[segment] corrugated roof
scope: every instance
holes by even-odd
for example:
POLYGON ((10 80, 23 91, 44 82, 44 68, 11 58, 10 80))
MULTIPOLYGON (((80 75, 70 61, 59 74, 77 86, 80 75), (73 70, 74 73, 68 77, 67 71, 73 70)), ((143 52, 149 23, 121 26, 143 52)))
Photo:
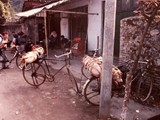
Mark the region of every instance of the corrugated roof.
POLYGON ((20 17, 28 17, 33 16, 40 12, 44 9, 49 9, 53 7, 64 3, 70 1, 68 0, 63 0, 56 2, 48 4, 48 5, 43 6, 39 8, 35 8, 27 11, 17 13, 16 15, 20 17))

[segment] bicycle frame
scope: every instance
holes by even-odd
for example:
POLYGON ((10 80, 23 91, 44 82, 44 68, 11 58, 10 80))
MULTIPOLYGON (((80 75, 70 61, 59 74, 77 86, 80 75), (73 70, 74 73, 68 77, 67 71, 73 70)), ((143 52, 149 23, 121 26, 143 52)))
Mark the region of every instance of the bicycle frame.
MULTIPOLYGON (((10 60, 9 61, 10 64, 20 53, 18 50, 18 47, 16 45, 16 50, 14 54, 10 60)), ((8 60, 8 58, 5 53, 5 50, 0 51, 2 52, 2 55, 3 53, 6 57, 8 60)), ((2 62, 1 60, 0 62, 2 62)))
MULTIPOLYGON (((81 94, 81 92, 78 87, 76 80, 71 71, 69 67, 70 65, 68 59, 63 60, 65 61, 65 64, 53 74, 53 77, 57 75, 63 68, 66 68, 67 70, 67 72, 69 76, 69 80, 70 80, 72 84, 75 83, 76 89, 75 91, 79 94, 80 92, 81 94), (73 79, 72 81, 71 77, 72 75, 73 79), (74 80, 74 81, 73 82, 73 80, 74 80)), ((44 59, 44 63, 47 69, 47 71, 49 74, 50 76, 50 71, 46 61, 47 60, 49 59, 44 59)), ((55 56, 59 58, 59 57, 63 57, 61 56, 55 56)))
POLYGON ((9 61, 11 63, 20 53, 18 50, 17 46, 16 48, 16 51, 13 56, 9 61))
MULTIPOLYGON (((78 93, 82 93, 81 92, 78 87, 76 80, 73 75, 71 71, 70 71, 68 59, 62 60, 65 61, 65 64, 53 74, 51 74, 49 67, 47 63, 47 60, 61 61, 56 59, 49 59, 44 57, 47 55, 42 55, 44 56, 40 56, 36 61, 32 63, 31 62, 33 68, 34 66, 34 63, 36 64, 37 62, 38 66, 35 68, 34 68, 34 72, 32 69, 31 77, 38 77, 38 73, 37 75, 36 70, 37 72, 39 68, 40 70, 40 66, 41 68, 43 63, 44 64, 47 71, 46 74, 43 74, 44 80, 45 78, 44 82, 46 79, 46 78, 53 79, 53 80, 48 81, 51 82, 55 80, 53 78, 64 68, 68 69, 67 70, 68 76, 69 74, 69 78, 71 81, 71 83, 75 85, 76 89, 75 91, 78 93), (72 77, 73 79, 73 80, 71 79, 72 77)), ((64 56, 66 57, 67 55, 67 58, 70 53, 71 55, 71 50, 70 52, 57 56, 55 55, 56 58, 59 58, 64 56)), ((32 83, 30 84, 37 87, 40 85, 32 84, 32 83)), ((24 72, 23 70, 23 75, 25 75, 24 72)))

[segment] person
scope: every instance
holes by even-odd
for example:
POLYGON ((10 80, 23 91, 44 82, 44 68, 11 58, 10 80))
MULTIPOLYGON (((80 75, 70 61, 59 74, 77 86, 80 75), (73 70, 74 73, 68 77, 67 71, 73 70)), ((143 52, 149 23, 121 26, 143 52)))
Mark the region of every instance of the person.
MULTIPOLYGON (((2 68, 5 69, 9 67, 6 66, 6 62, 10 62, 9 61, 4 52, 4 50, 5 50, 7 46, 6 43, 7 43, 4 39, 4 37, 1 33, 0 36, 0 55, 2 56, 4 63, 3 61, 2 68)), ((5 35, 5 37, 6 37, 6 36, 5 35)))
POLYGON ((25 50, 26 40, 27 42, 27 37, 21 30, 18 34, 18 41, 17 41, 19 45, 19 49, 20 51, 24 51, 25 50))
POLYGON ((32 46, 34 45, 30 38, 29 38, 26 43, 25 46, 25 51, 26 53, 30 51, 32 51, 32 46))
POLYGON ((14 32, 12 32, 12 34, 13 38, 11 43, 11 47, 15 47, 16 45, 20 45, 19 41, 18 34, 17 34, 14 32))
POLYGON ((68 39, 63 36, 65 35, 61 35, 60 38, 61 43, 62 45, 62 49, 70 49, 71 43, 72 42, 68 39))
POLYGON ((3 35, 3 43, 4 45, 5 43, 6 47, 10 47, 10 43, 11 43, 9 39, 9 36, 7 32, 4 32, 3 35))
POLYGON ((2 44, 3 40, 3 36, 4 35, 0 34, 0 48, 3 48, 3 42, 2 44))
POLYGON ((49 37, 49 47, 50 49, 54 49, 57 42, 57 38, 58 39, 56 31, 52 31, 49 37))

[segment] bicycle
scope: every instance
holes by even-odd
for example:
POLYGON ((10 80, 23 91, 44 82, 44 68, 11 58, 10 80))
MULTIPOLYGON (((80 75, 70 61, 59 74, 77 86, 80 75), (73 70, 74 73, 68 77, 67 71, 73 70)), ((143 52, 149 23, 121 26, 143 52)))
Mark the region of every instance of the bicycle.
POLYGON ((141 71, 141 75, 138 85, 137 94, 138 98, 141 102, 145 102, 146 101, 150 98, 153 88, 155 80, 158 79, 156 80, 160 79, 160 74, 159 76, 160 70, 160 66, 156 66, 154 63, 154 59, 150 58, 152 59, 146 61, 145 63, 145 67, 143 71, 141 71))
MULTIPOLYGON (((13 54, 12 58, 9 60, 5 53, 6 48, 1 48, 0 53, 0 70, 4 69, 9 67, 9 66, 15 58, 16 60, 16 66, 20 69, 22 70, 22 68, 24 64, 22 64, 21 65, 20 60, 23 54, 23 52, 19 50, 19 46, 15 46, 15 47, 11 49, 16 49, 14 50, 15 52, 13 54)), ((30 69, 29 65, 25 70, 26 70, 30 69)))
MULTIPOLYGON (((86 100, 89 104, 97 106, 99 105, 100 97, 101 81, 99 77, 97 77, 93 76, 89 78, 85 83, 83 87, 82 92, 86 100)), ((120 93, 120 97, 121 95, 124 91, 125 87, 125 81, 127 74, 128 73, 132 63, 134 62, 132 60, 128 60, 128 61, 122 64, 117 67, 122 73, 122 79, 123 81, 117 86, 116 87, 113 83, 112 86, 112 96, 110 97, 113 97, 116 93, 120 93)), ((137 70, 133 76, 131 90, 134 90, 136 88, 137 82, 139 79, 140 73, 139 75, 139 70, 137 70)))
POLYGON ((47 80, 50 82, 53 82, 55 78, 56 75, 64 68, 66 68, 69 78, 70 81, 71 79, 71 83, 77 88, 75 89, 74 89, 77 93, 81 93, 81 91, 79 90, 77 82, 72 73, 69 67, 70 66, 69 61, 69 55, 72 54, 71 49, 69 52, 56 56, 58 55, 55 55, 55 59, 56 58, 66 57, 65 58, 64 60, 54 59, 53 58, 51 59, 46 58, 46 55, 45 54, 41 56, 39 56, 37 60, 32 63, 30 63, 31 67, 31 69, 27 71, 25 69, 26 66, 24 66, 22 72, 23 70, 23 76, 25 81, 30 85, 35 87, 39 87, 41 85, 47 80), (49 67, 47 63, 48 60, 61 61, 65 61, 65 64, 53 74, 51 74, 49 67), (42 66, 44 65, 45 67, 42 66))

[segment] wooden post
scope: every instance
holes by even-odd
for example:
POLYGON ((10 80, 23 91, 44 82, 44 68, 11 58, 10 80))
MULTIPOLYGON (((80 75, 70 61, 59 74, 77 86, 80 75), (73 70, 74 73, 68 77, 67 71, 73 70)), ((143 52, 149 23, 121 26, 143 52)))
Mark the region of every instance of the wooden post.
POLYGON ((115 32, 116 10, 116 0, 105 0, 105 16, 104 33, 104 37, 103 52, 103 56, 102 73, 101 90, 100 100, 99 115, 99 116, 101 119, 105 119, 110 117, 110 102, 111 98, 112 80, 112 74, 113 56, 114 42, 115 32))
MULTIPOLYGON (((35 33, 38 33, 38 28, 37 17, 35 15, 35 24, 34 22, 35 33)), ((38 34, 35 34, 34 37, 34 41, 36 45, 37 39, 39 43, 39 39, 38 34)))
POLYGON ((47 27, 47 12, 48 11, 44 10, 44 20, 45 34, 45 41, 46 45, 45 43, 46 47, 46 51, 47 57, 48 59, 48 40, 47 27))

